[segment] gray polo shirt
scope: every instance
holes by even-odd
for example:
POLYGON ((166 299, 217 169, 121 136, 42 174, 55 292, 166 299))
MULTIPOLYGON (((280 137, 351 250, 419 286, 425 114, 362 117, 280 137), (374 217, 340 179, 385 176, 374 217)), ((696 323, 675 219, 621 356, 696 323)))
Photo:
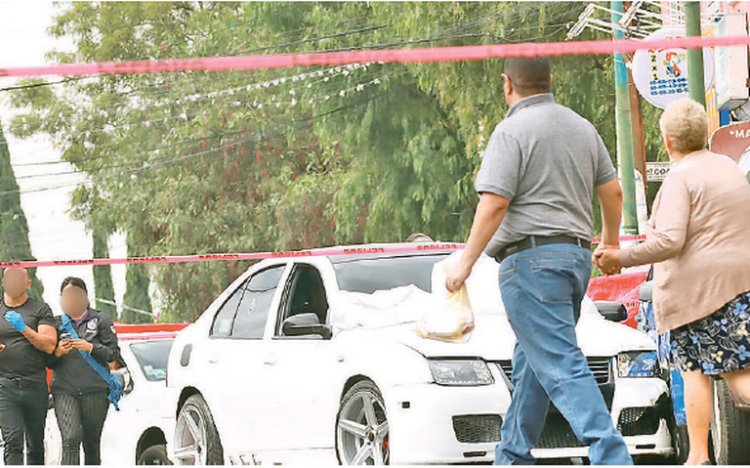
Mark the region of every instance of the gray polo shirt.
POLYGON ((482 156, 483 160, 476 182, 476 189, 478 193, 489 192, 502 196, 511 202, 504 220, 484 251, 492 256, 505 247, 532 235, 537 236, 567 235, 590 241, 593 234, 592 200, 594 187, 615 179, 616 173, 604 143, 593 125, 570 109, 556 103, 552 94, 539 94, 522 99, 509 110, 504 120, 497 125, 482 156))

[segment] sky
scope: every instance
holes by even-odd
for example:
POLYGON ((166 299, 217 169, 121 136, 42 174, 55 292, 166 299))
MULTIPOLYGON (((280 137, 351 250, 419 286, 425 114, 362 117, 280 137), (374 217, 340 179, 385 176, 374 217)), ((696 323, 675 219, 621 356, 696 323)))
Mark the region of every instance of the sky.
MULTIPOLYGON (((69 217, 70 197, 74 184, 82 183, 85 179, 80 174, 52 176, 43 174, 66 172, 75 169, 67 163, 27 166, 28 163, 60 161, 60 152, 55 150, 49 137, 39 136, 30 139, 20 140, 9 134, 8 129, 11 118, 16 111, 10 106, 5 92, 0 92, 0 119, 11 155, 11 160, 21 192, 21 203, 29 225, 31 249, 33 254, 38 260, 83 259, 92 257, 92 241, 83 224, 69 217), (33 192, 38 188, 66 186, 49 190, 33 192)), ((30 66, 46 64, 45 53, 53 49, 68 50, 72 47, 71 42, 50 37, 46 31, 57 9, 51 2, 34 0, 10 1, 0 0, 0 67, 30 66)), ((44 299, 57 315, 59 312, 59 286, 66 276, 78 276, 84 279, 94 295, 92 267, 88 266, 41 267, 36 271, 45 288, 44 299)), ((117 302, 121 303, 125 285, 125 265, 112 265, 112 272, 117 302)), ((124 257, 126 253, 123 235, 114 235, 109 242, 111 257, 124 257)), ((16 78, 0 78, 0 88, 15 84, 16 78)))

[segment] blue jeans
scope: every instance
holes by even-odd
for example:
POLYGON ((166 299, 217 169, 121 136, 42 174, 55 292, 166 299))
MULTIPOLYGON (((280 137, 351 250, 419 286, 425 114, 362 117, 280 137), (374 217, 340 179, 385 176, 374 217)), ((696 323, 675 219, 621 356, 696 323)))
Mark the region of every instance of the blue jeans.
POLYGON ((576 436, 589 447, 589 459, 594 464, 633 464, 622 437, 615 427, 600 390, 577 343, 575 328, 591 273, 591 255, 588 250, 573 244, 552 244, 526 250, 506 258, 500 265, 499 276, 500 287, 508 318, 517 340, 513 358, 512 381, 514 385, 512 401, 502 425, 501 442, 496 446, 495 464, 534 464, 531 449, 535 447, 541 435, 550 400, 569 423, 576 436))

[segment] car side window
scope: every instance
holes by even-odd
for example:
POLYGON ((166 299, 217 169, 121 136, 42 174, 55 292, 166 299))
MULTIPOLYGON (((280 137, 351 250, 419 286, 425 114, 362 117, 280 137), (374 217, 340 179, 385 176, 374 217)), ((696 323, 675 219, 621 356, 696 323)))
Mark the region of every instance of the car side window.
POLYGON ((281 324, 283 320, 295 315, 310 313, 317 315, 320 324, 325 324, 327 321, 329 306, 323 280, 318 270, 311 265, 297 264, 290 279, 289 286, 288 295, 283 306, 283 313, 277 326, 276 336, 282 336, 281 329, 281 324))
POLYGON ((245 285, 237 310, 230 337, 249 339, 262 339, 272 301, 284 271, 285 265, 279 265, 256 273, 245 285))
POLYGON ((230 336, 235 315, 243 293, 246 282, 237 288, 223 304, 215 316, 210 335, 211 337, 220 338, 225 338, 230 336))

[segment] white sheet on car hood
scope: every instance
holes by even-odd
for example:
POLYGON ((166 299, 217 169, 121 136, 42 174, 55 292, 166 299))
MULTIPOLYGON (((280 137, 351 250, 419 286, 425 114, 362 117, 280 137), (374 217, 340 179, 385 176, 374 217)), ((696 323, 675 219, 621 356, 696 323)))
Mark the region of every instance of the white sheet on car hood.
POLYGON ((413 285, 409 285, 388 290, 377 291, 371 294, 344 291, 340 293, 338 306, 331 316, 331 322, 333 326, 340 329, 365 328, 379 328, 417 322, 424 314, 436 309, 436 301, 433 295, 413 285))
MULTIPOLYGON (((424 315, 430 313, 440 313, 441 302, 440 296, 446 293, 444 285, 445 279, 445 266, 457 262, 462 252, 457 251, 434 265, 432 276, 432 293, 428 293, 414 285, 410 285, 387 290, 377 291, 371 294, 344 291, 340 292, 337 307, 331 311, 331 324, 336 328, 345 330, 356 328, 380 328, 415 323, 424 315)), ((489 257, 483 255, 476 263, 466 284, 473 311, 476 315, 487 314, 504 314, 497 279, 498 264, 489 257)))

